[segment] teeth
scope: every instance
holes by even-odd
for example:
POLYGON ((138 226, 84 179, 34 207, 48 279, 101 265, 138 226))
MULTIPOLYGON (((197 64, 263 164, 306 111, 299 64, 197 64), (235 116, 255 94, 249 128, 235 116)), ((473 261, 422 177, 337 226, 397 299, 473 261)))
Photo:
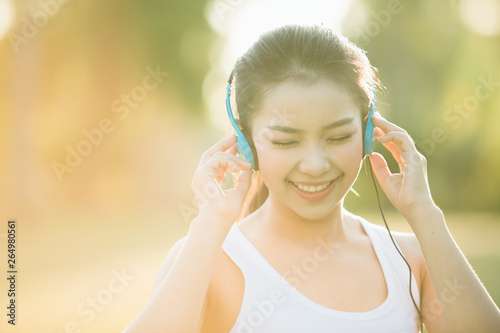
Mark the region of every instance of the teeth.
POLYGON ((327 183, 322 185, 314 186, 307 186, 297 183, 293 182, 294 185, 301 190, 308 193, 315 193, 321 191, 327 187, 333 182, 331 181, 327 183))

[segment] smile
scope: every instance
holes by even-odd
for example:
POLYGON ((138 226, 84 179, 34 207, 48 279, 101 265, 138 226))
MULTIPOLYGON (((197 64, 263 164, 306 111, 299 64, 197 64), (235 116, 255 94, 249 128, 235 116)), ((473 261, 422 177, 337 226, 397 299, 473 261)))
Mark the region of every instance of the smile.
POLYGON ((302 191, 308 193, 316 193, 324 190, 332 184, 333 180, 327 183, 315 186, 311 185, 303 185, 299 183, 293 182, 292 183, 293 185, 302 191))

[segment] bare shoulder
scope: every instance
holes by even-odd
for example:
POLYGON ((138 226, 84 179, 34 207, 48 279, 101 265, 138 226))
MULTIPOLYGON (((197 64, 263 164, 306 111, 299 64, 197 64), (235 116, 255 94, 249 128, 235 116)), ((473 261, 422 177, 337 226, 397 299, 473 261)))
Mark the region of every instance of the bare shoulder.
POLYGON ((164 278, 167 274, 186 240, 187 236, 184 236, 177 241, 170 249, 167 254, 161 266, 154 285, 153 290, 153 294, 155 293, 164 278))
MULTIPOLYGON (((426 267, 424 259, 418 240, 414 233, 391 231, 391 234, 411 268, 417 282, 420 289, 426 272, 426 267)), ((344 212, 349 215, 360 224, 359 228, 362 228, 361 225, 363 221, 372 225, 376 228, 380 230, 384 230, 384 234, 386 232, 385 227, 369 222, 361 217, 353 214, 347 211, 344 212)))
POLYGON ((397 232, 391 231, 392 234, 395 240, 400 247, 404 254, 410 258, 418 259, 419 260, 423 260, 423 255, 419 243, 415 234, 406 232, 397 232))

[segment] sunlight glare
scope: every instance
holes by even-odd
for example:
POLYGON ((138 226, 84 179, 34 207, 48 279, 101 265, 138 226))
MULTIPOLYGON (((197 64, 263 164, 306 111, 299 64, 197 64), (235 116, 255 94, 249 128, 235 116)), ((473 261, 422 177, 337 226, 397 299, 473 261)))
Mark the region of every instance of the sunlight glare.
POLYGON ((0 41, 5 36, 9 29, 12 23, 14 12, 13 7, 10 1, 11 0, 0 0, 0 41))
POLYGON ((487 36, 495 36, 500 34, 500 0, 463 0, 461 3, 461 14, 464 24, 471 30, 477 33, 487 36))
POLYGON ((257 0, 215 0, 207 6, 206 17, 212 27, 220 36, 223 41, 222 46, 217 44, 220 49, 215 50, 211 64, 210 72, 206 75, 206 81, 204 85, 204 96, 205 104, 209 110, 212 122, 220 129, 226 129, 228 122, 224 105, 226 79, 232 69, 237 58, 249 48, 258 38, 261 33, 286 24, 303 24, 307 25, 322 24, 335 30, 339 30, 342 20, 349 10, 352 0, 315 0, 303 1, 277 0, 273 1, 257 0))

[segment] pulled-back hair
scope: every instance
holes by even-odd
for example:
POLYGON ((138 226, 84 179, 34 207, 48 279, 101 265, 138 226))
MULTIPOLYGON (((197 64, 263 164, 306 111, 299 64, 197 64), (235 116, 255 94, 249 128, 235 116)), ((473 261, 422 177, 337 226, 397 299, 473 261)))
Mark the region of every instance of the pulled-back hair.
MULTIPOLYGON (((374 94, 374 87, 379 85, 376 69, 371 65, 363 50, 356 46, 345 37, 323 26, 286 25, 265 33, 237 60, 234 70, 235 80, 235 96, 238 116, 244 134, 251 146, 258 171, 258 162, 252 135, 252 122, 265 96, 280 84, 288 81, 292 81, 307 85, 316 83, 320 80, 329 80, 339 85, 347 90, 361 111, 363 122, 363 136, 367 117, 374 94)), ((261 182, 260 177, 255 182, 260 188, 249 193, 253 197, 246 205, 246 215, 250 214, 263 204, 268 195, 267 187, 261 182)))

